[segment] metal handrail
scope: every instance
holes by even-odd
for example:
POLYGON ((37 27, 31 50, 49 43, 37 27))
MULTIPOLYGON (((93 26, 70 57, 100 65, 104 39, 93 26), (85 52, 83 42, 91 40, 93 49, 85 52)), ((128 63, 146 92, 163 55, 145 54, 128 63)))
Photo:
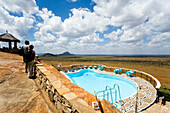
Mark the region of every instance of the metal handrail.
POLYGON ((103 98, 104 100, 106 95, 107 97, 106 96, 107 100, 108 102, 109 100, 109 94, 110 94, 112 104, 116 103, 117 99, 117 93, 119 93, 120 106, 121 105, 122 107, 122 102, 121 97, 119 85, 115 84, 114 84, 113 88, 112 88, 108 86, 106 86, 106 89, 102 91, 98 91, 97 94, 98 96, 99 93, 103 93, 102 97, 103 95, 103 98), (114 90, 115 96, 114 95, 115 99, 114 98, 115 102, 113 102, 113 96, 112 92, 114 92, 111 90, 114 90), (105 91, 107 93, 105 96, 105 91), (117 85, 117 90, 116 88, 117 85), (111 93, 109 93, 109 92, 110 92, 111 93))
POLYGON ((120 104, 122 107, 122 102, 121 98, 119 85, 115 84, 114 83, 114 88, 117 86, 119 92, 119 96, 120 104))

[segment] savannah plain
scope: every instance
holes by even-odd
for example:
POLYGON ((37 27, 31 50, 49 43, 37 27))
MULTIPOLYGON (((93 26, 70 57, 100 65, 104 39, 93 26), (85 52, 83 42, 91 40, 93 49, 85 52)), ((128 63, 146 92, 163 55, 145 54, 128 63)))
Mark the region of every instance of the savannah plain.
POLYGON ((78 55, 75 55, 71 56, 42 56, 40 57, 45 63, 50 64, 57 68, 59 62, 60 64, 61 62, 62 66, 66 66, 76 64, 92 65, 96 64, 105 65, 110 67, 125 68, 133 69, 143 71, 150 74, 155 77, 161 82, 161 86, 160 91, 166 93, 166 95, 169 102, 170 100, 170 56, 86 56, 78 55))

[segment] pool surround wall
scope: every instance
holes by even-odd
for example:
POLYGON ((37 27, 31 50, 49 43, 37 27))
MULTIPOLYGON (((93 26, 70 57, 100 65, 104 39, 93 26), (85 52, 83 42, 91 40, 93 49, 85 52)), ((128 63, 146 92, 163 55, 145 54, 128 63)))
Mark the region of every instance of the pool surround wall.
POLYGON ((65 112, 84 113, 96 113, 100 111, 96 111, 83 100, 79 98, 78 97, 75 93, 71 92, 67 87, 63 85, 61 81, 57 79, 56 75, 54 75, 49 71, 39 62, 40 63, 36 64, 36 75, 38 79, 38 82, 42 89, 44 89, 50 100, 55 106, 59 113, 65 112))
MULTIPOLYGON (((135 71, 135 76, 138 77, 142 78, 148 81, 157 89, 159 89, 161 86, 160 82, 154 77, 152 75, 142 71, 138 70, 125 68, 117 67, 110 67, 103 65, 105 67, 104 70, 108 72, 115 72, 112 70, 116 68, 119 69, 121 68, 122 72, 121 70, 121 73, 126 73, 124 72, 130 70, 135 71)), ((63 66, 60 68, 66 68, 66 69, 70 67, 79 66, 85 66, 85 64, 81 65, 82 64, 71 64, 73 65, 63 66)), ((86 66, 88 67, 89 66, 93 66, 91 67, 96 66, 97 66, 97 67, 102 65, 100 64, 95 64, 91 65, 87 64, 86 66)))
MULTIPOLYGON (((36 68, 37 76, 39 83, 41 86, 46 92, 51 101, 56 107, 59 111, 60 112, 71 112, 69 111, 76 112, 80 112, 84 113, 88 112, 92 112, 94 113, 99 111, 94 111, 85 101, 79 98, 78 97, 74 92, 70 91, 70 89, 63 85, 61 81, 53 74, 48 70, 39 62, 40 63, 36 64, 36 68)), ((146 105, 144 104, 146 103, 145 101, 143 106, 142 109, 140 107, 140 111, 147 108, 148 107, 156 100, 152 99, 151 99, 149 103, 151 103, 146 105)), ((156 83, 160 81, 155 81, 157 87, 155 88, 159 88, 160 87, 159 83, 156 83)), ((113 66, 110 72, 110 73, 114 73, 113 72, 114 67, 113 66)), ((124 74, 119 75, 122 76, 126 77, 126 75, 124 74)), ((134 78, 129 78, 131 79, 135 78, 135 79, 139 77, 132 77, 134 78)), ((106 67, 105 66, 106 72, 108 67, 106 67)), ((143 74, 145 74, 147 75, 144 71, 143 74)), ((130 69, 122 68, 128 70, 130 69)), ((137 83, 138 83, 138 81, 134 82, 137 83)), ((124 71, 126 70, 121 70, 124 71)), ((132 111, 134 110, 129 110, 132 111)), ((141 72, 140 70, 139 72, 141 72)), ((151 77, 152 79, 152 76, 151 77)), ((129 98, 130 100, 130 97, 129 98)))
MULTIPOLYGON (((138 92, 141 97, 139 96, 142 103, 143 103, 138 109, 138 111, 142 111, 146 109, 152 105, 155 101, 157 97, 156 94, 157 96, 157 90, 155 89, 159 89, 161 86, 160 82, 154 77, 153 76, 149 74, 138 70, 123 68, 121 68, 122 70, 120 75, 118 74, 117 74, 118 76, 123 76, 125 78, 129 79, 133 81, 133 83, 137 84, 138 88, 138 92), (135 71, 135 77, 127 77, 125 73, 125 71, 127 71, 130 70, 135 71), (139 83, 140 82, 142 83, 139 83)), ((116 68, 120 69, 119 68, 121 67, 108 67, 106 65, 104 71, 100 71, 100 72, 105 73, 110 73, 114 74, 114 73, 113 69, 116 68)), ((128 98, 123 99, 121 99, 127 103, 130 103, 132 104, 133 103, 135 102, 126 102, 129 101, 134 100, 136 98, 136 94, 133 94, 135 95, 131 95, 133 96, 128 98)), ((75 66, 80 66, 80 65, 81 64, 74 64, 70 66, 65 66, 64 68, 75 66)), ((134 112, 134 109, 132 109, 131 110, 131 105, 129 106, 129 104, 128 105, 130 108, 126 108, 131 112, 134 112)), ((99 66, 99 64, 95 64, 93 65, 91 66, 99 66)), ((121 111, 128 111, 123 108, 121 111)), ((87 67, 91 65, 89 65, 86 65, 87 67)), ((83 66, 85 65, 81 65, 82 66, 83 66)))

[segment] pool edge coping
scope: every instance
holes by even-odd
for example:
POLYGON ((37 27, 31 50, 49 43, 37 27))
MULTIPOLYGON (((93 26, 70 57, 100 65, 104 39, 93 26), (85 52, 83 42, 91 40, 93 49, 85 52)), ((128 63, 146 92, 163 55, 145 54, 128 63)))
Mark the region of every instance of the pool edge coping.
MULTIPOLYGON (((115 74, 113 72, 101 71, 97 69, 82 69, 80 70, 79 70, 75 72, 68 72, 71 73, 77 73, 82 70, 92 70, 98 73, 101 72, 104 72, 112 76, 116 76, 121 78, 126 79, 131 82, 137 86, 137 89, 139 87, 138 83, 134 81, 131 79, 129 79, 123 76, 119 76, 123 74, 118 75, 120 74, 115 74), (112 73, 114 74, 110 74, 111 73, 112 73)), ((153 100, 149 105, 145 107, 140 109, 139 112, 140 112, 147 108, 153 104, 155 102, 156 98, 154 99, 153 100)), ((124 100, 134 96, 137 94, 137 90, 135 93, 125 98, 124 98, 120 100, 124 100)), ((66 75, 67 74, 61 71, 59 71, 63 73, 61 74, 63 74, 73 83, 71 79, 66 75)), ((141 79, 147 82, 148 83, 154 88, 154 87, 151 83, 147 81, 142 78, 138 77, 141 79)), ((142 72, 142 71, 137 70, 133 70, 133 71, 142 72)), ((151 75, 144 72, 142 73, 149 75, 151 75)), ((126 68, 120 68, 123 69, 128 69, 126 68)), ((153 77, 152 74, 151 76, 153 77)), ((100 73, 102 74, 104 73, 100 73)))

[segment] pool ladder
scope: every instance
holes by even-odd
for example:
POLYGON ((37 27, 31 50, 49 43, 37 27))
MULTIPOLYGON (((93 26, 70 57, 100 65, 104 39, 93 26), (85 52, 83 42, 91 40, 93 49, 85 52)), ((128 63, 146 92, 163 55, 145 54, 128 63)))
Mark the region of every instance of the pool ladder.
POLYGON ((114 84, 113 88, 112 88, 108 86, 106 86, 106 89, 102 91, 98 91, 97 94, 97 96, 100 97, 98 98, 103 97, 103 99, 105 99, 110 102, 118 108, 120 108, 122 105, 121 97, 119 85, 115 84, 114 84), (120 105, 118 104, 117 103, 118 97, 116 96, 119 96, 120 105))

